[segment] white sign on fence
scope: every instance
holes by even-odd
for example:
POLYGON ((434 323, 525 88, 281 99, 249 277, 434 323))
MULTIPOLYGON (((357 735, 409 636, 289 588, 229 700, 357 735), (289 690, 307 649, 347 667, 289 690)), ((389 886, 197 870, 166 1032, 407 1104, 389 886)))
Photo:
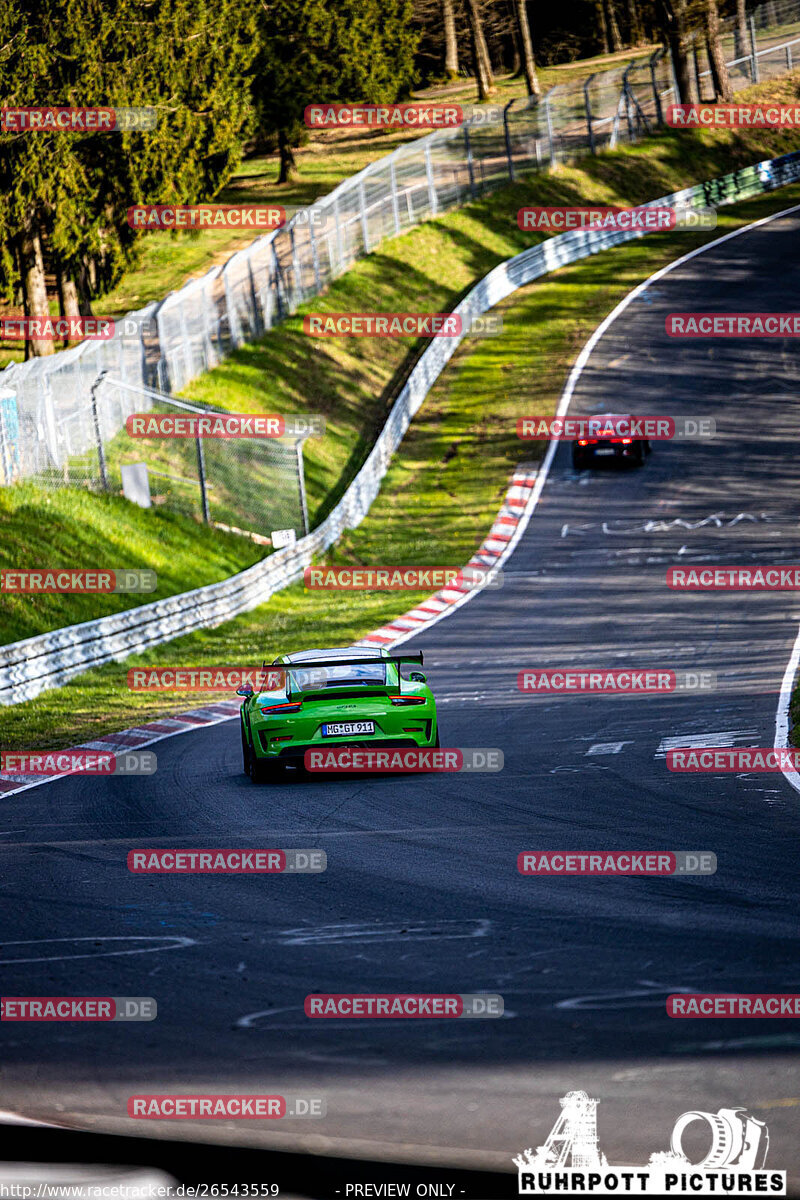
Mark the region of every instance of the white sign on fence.
POLYGON ((279 549, 295 545, 296 541, 296 533, 294 529, 275 530, 271 534, 272 545, 274 549, 279 549))
POLYGON ((123 493, 126 499, 144 508, 152 507, 147 464, 143 463, 121 465, 121 473, 123 493))

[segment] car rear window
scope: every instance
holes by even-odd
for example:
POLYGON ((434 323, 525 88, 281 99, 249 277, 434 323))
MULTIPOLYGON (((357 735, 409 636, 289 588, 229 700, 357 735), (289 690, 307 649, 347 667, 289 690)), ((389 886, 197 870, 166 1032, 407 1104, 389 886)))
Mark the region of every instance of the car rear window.
POLYGON ((386 668, 384 664, 375 663, 373 664, 345 664, 333 667, 316 667, 310 666, 291 671, 293 690, 307 691, 312 690, 320 690, 327 687, 354 686, 368 684, 383 685, 386 681, 386 668))

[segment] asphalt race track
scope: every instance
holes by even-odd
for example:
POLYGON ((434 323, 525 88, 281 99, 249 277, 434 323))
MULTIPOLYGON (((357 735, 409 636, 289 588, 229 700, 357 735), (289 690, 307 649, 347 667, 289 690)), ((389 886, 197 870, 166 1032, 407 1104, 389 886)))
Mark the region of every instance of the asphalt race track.
POLYGON ((772 746, 780 684, 800 623, 800 599, 793 593, 681 593, 665 587, 670 564, 790 564, 798 556, 798 347, 788 339, 680 341, 666 337, 668 311, 794 311, 800 289, 800 216, 794 214, 727 241, 657 281, 610 326, 579 381, 570 411, 713 416, 719 433, 713 442, 659 442, 644 469, 573 473, 567 446, 560 446, 538 507, 506 569, 503 589, 484 592, 406 646, 424 651, 427 676, 439 700, 443 745, 502 748, 506 767, 498 774, 307 780, 256 788, 242 775, 238 725, 234 721, 158 743, 158 773, 149 779, 65 779, 6 798, 0 830, 0 864, 6 921, 0 947, 4 995, 148 995, 158 999, 159 1018, 150 1024, 5 1025, 1 1073, 5 1106, 27 1116, 92 1130, 192 1137, 376 1159, 513 1171, 512 1156, 545 1141, 566 1091, 581 1088, 597 1099, 600 1144, 610 1163, 645 1164, 686 1110, 743 1106, 770 1126, 769 1167, 790 1171, 790 1190, 800 1188, 796 1063, 800 1032, 790 1020, 670 1020, 664 1002, 671 991, 800 992, 798 881, 800 797, 780 775, 690 776, 667 771, 664 740, 704 737, 707 744, 772 746), (175 1090, 296 1092, 327 1097, 327 1118, 276 1122, 133 1122, 124 1114, 130 1093, 175 1090), (326 874, 266 877, 132 876, 125 867, 128 849, 143 846, 320 847, 329 855, 326 874), (499 1021, 309 1021, 302 1001, 313 992, 500 992, 507 1012, 499 1021), (719 871, 708 878, 523 878, 516 871, 517 853, 534 849, 713 850, 719 871), (566 666, 707 669, 719 675, 715 693, 647 697, 527 696, 516 690, 519 669, 566 666))

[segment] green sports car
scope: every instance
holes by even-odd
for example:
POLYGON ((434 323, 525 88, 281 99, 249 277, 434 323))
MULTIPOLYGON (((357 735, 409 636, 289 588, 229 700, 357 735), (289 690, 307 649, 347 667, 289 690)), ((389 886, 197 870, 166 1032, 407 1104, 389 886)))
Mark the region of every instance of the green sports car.
POLYGON ((277 778, 287 766, 302 767, 306 750, 328 747, 428 748, 440 745, 435 701, 422 671, 412 670, 407 679, 401 676, 401 664, 423 664, 423 653, 393 654, 385 649, 351 647, 325 650, 311 650, 277 657, 271 665, 265 664, 258 692, 244 686, 236 692, 245 699, 241 707, 241 733, 244 771, 255 783, 277 778))

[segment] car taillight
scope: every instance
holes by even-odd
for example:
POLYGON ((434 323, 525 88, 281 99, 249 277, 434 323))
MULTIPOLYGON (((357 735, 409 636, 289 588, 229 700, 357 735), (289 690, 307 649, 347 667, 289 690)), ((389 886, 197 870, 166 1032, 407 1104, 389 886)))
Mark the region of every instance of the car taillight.
POLYGON ((296 712, 301 709, 301 702, 292 702, 288 703, 282 703, 260 707, 261 713, 267 715, 273 713, 281 713, 296 712))
POLYGON ((632 444, 633 439, 629 438, 622 438, 621 441, 623 445, 627 445, 632 444))
POLYGON ((584 439, 582 439, 578 441, 578 445, 580 446, 584 446, 588 445, 588 440, 584 439))
POLYGON ((409 696, 403 697, 392 697, 390 702, 394 705, 417 705, 426 703, 426 699, 423 697, 409 696))

